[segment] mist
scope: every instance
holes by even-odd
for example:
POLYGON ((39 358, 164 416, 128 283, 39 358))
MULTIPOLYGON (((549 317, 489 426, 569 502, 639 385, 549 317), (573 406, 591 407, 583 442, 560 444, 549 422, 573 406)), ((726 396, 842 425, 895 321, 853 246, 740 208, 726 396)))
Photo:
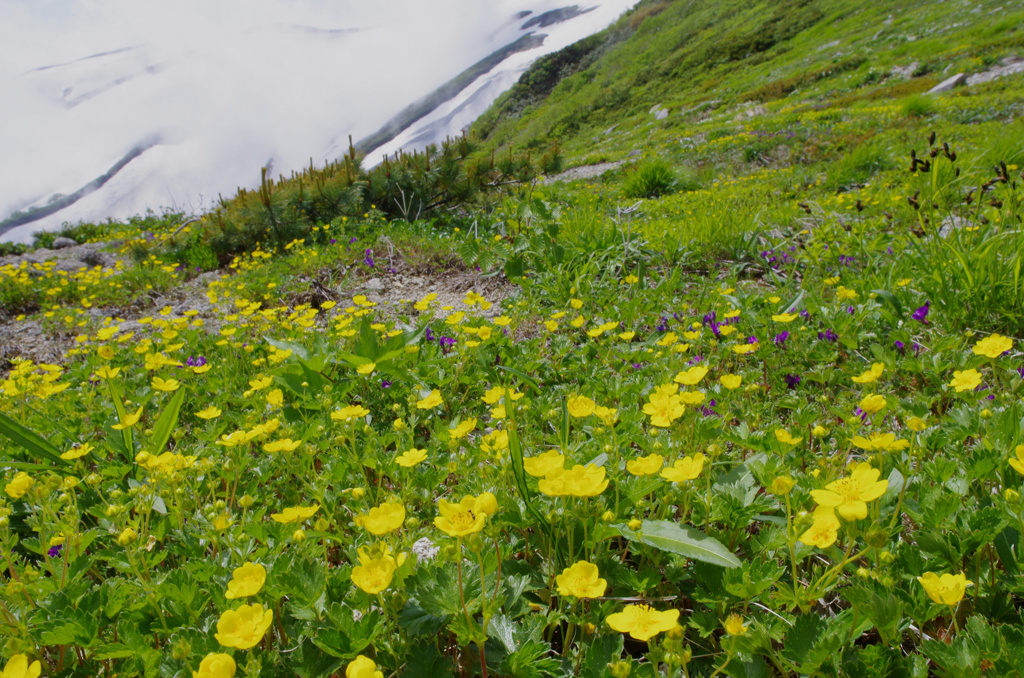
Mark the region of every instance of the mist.
MULTIPOLYGON (((0 5, 0 114, 0 219, 74 192, 100 176, 140 144, 154 143, 98 190, 50 217, 10 230, 1 239, 27 242, 34 231, 57 228, 64 221, 115 219, 164 208, 194 212, 259 181, 260 167, 270 164, 275 175, 338 157, 347 149, 349 134, 358 139, 376 130, 393 115, 497 49, 524 34, 519 11, 543 12, 567 4, 545 0, 181 0, 169 4, 137 0, 8 0, 0 5)), ((569 31, 565 29, 536 54, 518 56, 506 71, 518 73, 537 56, 608 25, 636 0, 612 0, 587 4, 595 9, 569 31)), ((515 79, 507 73, 501 83, 509 87, 515 79)), ((469 124, 465 114, 451 124, 469 124)))

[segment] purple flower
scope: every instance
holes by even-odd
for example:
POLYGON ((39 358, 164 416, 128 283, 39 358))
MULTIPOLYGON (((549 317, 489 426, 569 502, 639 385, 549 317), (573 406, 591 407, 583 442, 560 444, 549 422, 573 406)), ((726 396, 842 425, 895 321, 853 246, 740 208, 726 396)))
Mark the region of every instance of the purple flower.
POLYGON ((793 374, 786 374, 784 377, 788 388, 793 389, 800 383, 801 377, 797 375, 793 374))
POLYGON ((374 267, 374 261, 372 257, 372 249, 365 249, 365 255, 363 263, 369 267, 374 267))
POLYGON ((856 311, 855 307, 851 305, 846 308, 846 312, 851 315, 855 314, 856 311))
POLYGON ((787 331, 783 331, 778 334, 774 337, 774 341, 778 346, 783 346, 791 334, 787 331))
POLYGON ((331 239, 330 240, 330 244, 332 245, 336 244, 337 240, 333 238, 331 239))
POLYGON ((758 340, 756 336, 752 335, 748 337, 748 344, 757 344, 758 340))
POLYGON ((444 354, 447 354, 452 346, 453 346, 457 343, 455 338, 442 336, 439 340, 439 344, 442 349, 444 354))
POLYGON ((912 315, 912 318, 918 322, 927 323, 926 319, 930 309, 930 301, 926 301, 924 305, 916 309, 912 315))
POLYGON ((635 363, 631 363, 631 367, 635 370, 639 370, 642 369, 642 363, 634 362, 635 363))
POLYGON ((827 329, 823 332, 819 331, 818 334, 818 339, 820 340, 834 342, 838 340, 838 336, 832 329, 827 329))
POLYGON ((905 351, 905 346, 904 342, 897 340, 894 343, 896 349, 899 353, 903 354, 905 351))
POLYGON ((382 379, 381 384, 381 388, 384 389, 388 389, 392 386, 392 382, 386 379, 382 379))
POLYGON ((695 356, 689 360, 687 364, 691 366, 695 365, 699 363, 703 360, 703 356, 701 355, 697 355, 695 356))
POLYGON ((666 316, 661 316, 659 325, 656 326, 656 331, 663 332, 668 331, 668 320, 666 316))
POLYGON ((59 544, 49 548, 48 552, 48 556, 52 558, 56 558, 60 555, 62 548, 63 544, 59 544))
POLYGON ((426 329, 424 336, 425 340, 431 342, 435 341, 436 338, 429 326, 426 329))
POLYGON ((713 409, 716 405, 716 401, 713 399, 708 402, 706 406, 702 407, 702 413, 704 417, 711 416, 716 416, 717 414, 713 409))
POLYGON ((201 367, 207 364, 207 362, 204 356, 196 356, 194 357, 190 356, 187 360, 186 365, 190 367, 201 367))

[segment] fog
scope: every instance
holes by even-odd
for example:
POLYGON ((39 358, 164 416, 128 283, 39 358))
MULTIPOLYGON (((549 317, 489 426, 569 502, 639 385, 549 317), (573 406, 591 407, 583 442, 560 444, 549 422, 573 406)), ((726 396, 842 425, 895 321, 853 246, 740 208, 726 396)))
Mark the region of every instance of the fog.
MULTIPOLYGON (((137 145, 156 142, 99 190, 51 216, 0 235, 2 239, 26 241, 35 230, 57 227, 63 221, 123 218, 148 209, 202 210, 217 198, 258 181, 260 168, 271 162, 275 175, 342 155, 352 134, 356 140, 376 130, 391 116, 495 50, 525 34, 515 14, 529 9, 535 14, 573 3, 541 0, 180 0, 168 4, 141 0, 3 0, 0 11, 0 219, 76 191, 106 172, 137 145)), ((636 0, 600 0, 583 5, 594 10, 563 25, 537 29, 552 36, 541 50, 515 56, 502 79, 492 72, 486 104, 537 56, 607 26, 636 0)), ((450 124, 464 126, 471 119, 465 111, 450 124)))

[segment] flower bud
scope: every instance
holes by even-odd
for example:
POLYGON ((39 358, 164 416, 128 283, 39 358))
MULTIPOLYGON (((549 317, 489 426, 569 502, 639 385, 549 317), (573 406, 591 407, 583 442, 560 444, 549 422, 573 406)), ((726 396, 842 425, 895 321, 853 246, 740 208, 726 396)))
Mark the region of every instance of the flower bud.
POLYGON ((292 535, 292 540, 296 542, 301 542, 305 540, 306 536, 305 531, 301 528, 294 531, 292 535))
POLYGON ((609 667, 611 673, 614 678, 628 678, 631 673, 631 663, 627 660, 620 660, 620 661, 610 664, 609 667))
POLYGON ((788 476, 778 476, 773 482, 769 490, 774 494, 782 496, 788 495, 792 490, 795 485, 793 479, 788 476))
POLYGON ((883 564, 892 564, 896 558, 894 554, 888 550, 883 550, 880 554, 880 559, 883 564))
POLYGON ((1006 489, 1004 492, 1004 498, 1007 502, 1011 504, 1015 504, 1019 503, 1021 498, 1019 492, 1013 489, 1006 489))
POLYGON ((351 495, 353 499, 360 499, 364 497, 366 493, 366 489, 359 487, 351 489, 351 495))
POLYGON ((601 519, 604 523, 609 523, 613 522, 616 518, 615 514, 612 510, 607 510, 602 514, 601 519))
POLYGON ((179 661, 184 661, 190 656, 192 648, 190 643, 182 637, 175 643, 172 649, 172 657, 179 661))
POLYGON ((254 504, 255 500, 252 496, 248 494, 244 494, 239 500, 239 505, 243 508, 250 508, 254 504))
POLYGON ((129 545, 137 539, 138 535, 131 527, 124 529, 117 538, 117 542, 120 546, 124 547, 129 545))

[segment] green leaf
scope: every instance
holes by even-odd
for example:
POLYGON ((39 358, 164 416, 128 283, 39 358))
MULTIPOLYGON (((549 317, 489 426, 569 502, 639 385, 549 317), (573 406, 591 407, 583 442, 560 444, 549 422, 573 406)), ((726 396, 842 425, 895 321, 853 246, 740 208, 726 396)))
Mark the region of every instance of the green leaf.
POLYGON ((299 344, 282 340, 273 339, 269 337, 264 337, 265 341, 269 344, 280 350, 285 351, 290 350, 298 358, 308 360, 309 358, 309 351, 303 346, 299 344))
POLYGON ((728 568, 741 566, 741 561, 734 555, 719 541, 689 526, 663 520, 644 520, 639 531, 634 532, 624 524, 616 524, 608 527, 631 541, 635 541, 688 558, 728 568))
POLYGON ((166 447, 173 431, 177 424, 181 406, 183 402, 185 393, 183 389, 178 389, 171 401, 165 407, 153 428, 153 434, 151 438, 151 452, 156 455, 160 455, 166 447))
POLYGON ((897 297, 892 292, 885 290, 875 289, 870 292, 891 306, 901 320, 906 320, 905 313, 901 303, 897 297))
POLYGON ((452 662, 437 650, 436 641, 428 640, 410 647, 405 668, 401 673, 403 678, 441 678, 454 675, 452 662))
POLYGON ((24 449, 31 455, 34 461, 39 461, 43 459, 49 460, 59 465, 67 465, 65 461, 60 458, 61 451, 40 435, 3 413, 0 413, 0 434, 24 449))
POLYGON ((604 678, 608 673, 608 664, 618 660, 621 656, 624 644, 624 638, 622 634, 616 633, 614 634, 605 634, 596 636, 588 648, 582 665, 579 674, 583 678, 604 678))

